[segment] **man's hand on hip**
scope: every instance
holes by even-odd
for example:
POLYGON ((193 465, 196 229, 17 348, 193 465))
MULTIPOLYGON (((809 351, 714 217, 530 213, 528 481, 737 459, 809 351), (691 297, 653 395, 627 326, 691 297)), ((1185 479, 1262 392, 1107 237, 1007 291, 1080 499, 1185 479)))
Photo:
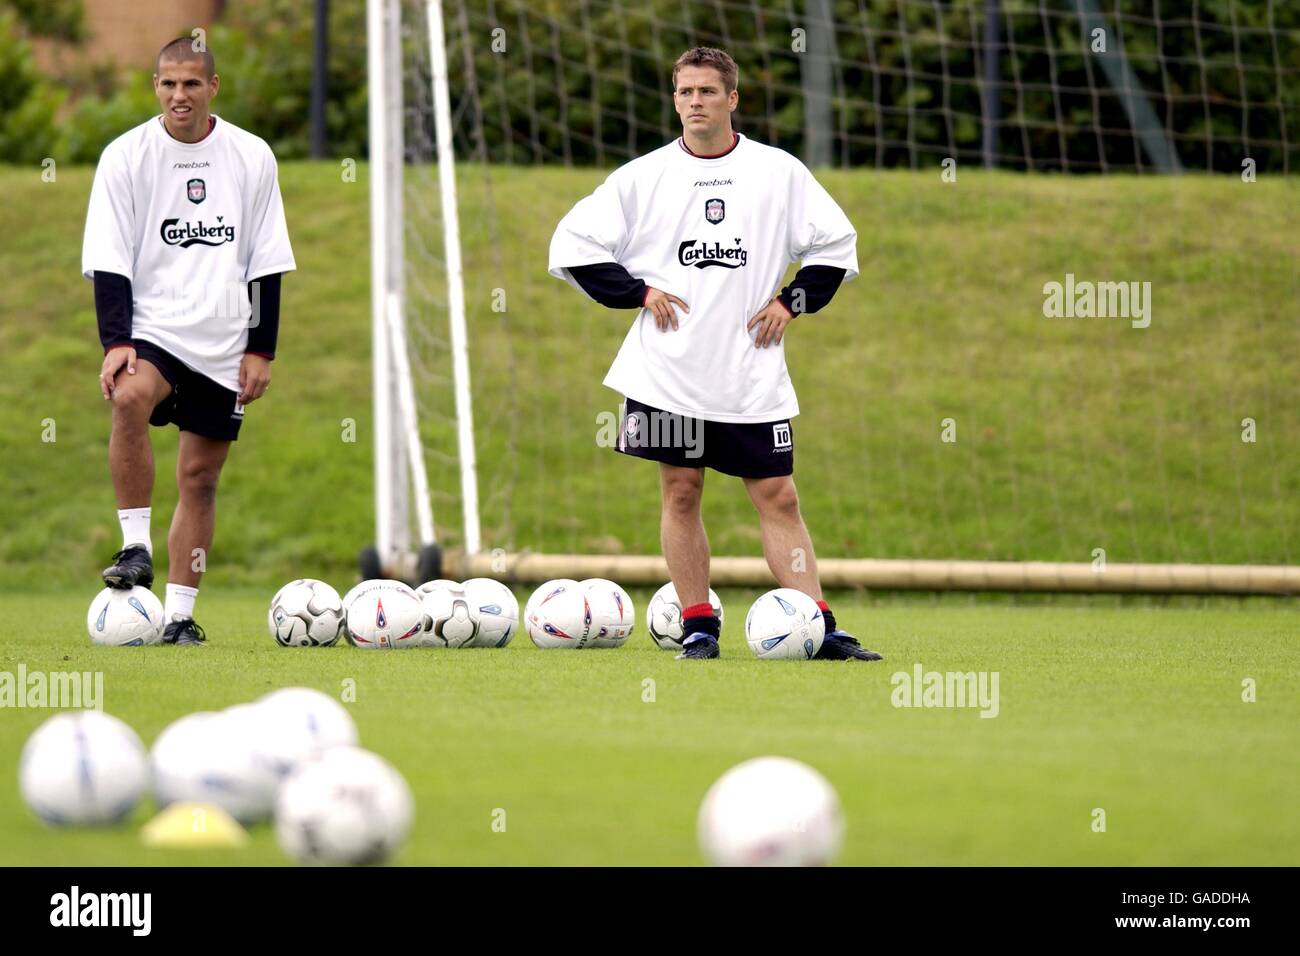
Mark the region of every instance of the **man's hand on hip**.
POLYGON ((115 389, 115 379, 124 366, 129 374, 135 375, 136 350, 132 347, 124 346, 111 348, 106 354, 101 367, 100 380, 101 390, 105 400, 111 400, 115 389))
POLYGON ((782 340, 784 330, 794 316, 778 298, 774 298, 767 306, 749 320, 746 328, 751 331, 758 326, 755 342, 756 347, 763 348, 769 345, 778 345, 782 340))
POLYGON ((239 403, 246 405, 260 398, 266 391, 269 386, 270 376, 270 360, 263 356, 246 352, 241 361, 239 373, 239 403))
POLYGON ((684 301, 673 295, 652 287, 647 287, 647 291, 643 306, 650 310, 654 316, 656 327, 661 331, 666 331, 670 325, 673 330, 678 330, 678 321, 673 306, 680 307, 684 313, 689 313, 689 308, 684 301))

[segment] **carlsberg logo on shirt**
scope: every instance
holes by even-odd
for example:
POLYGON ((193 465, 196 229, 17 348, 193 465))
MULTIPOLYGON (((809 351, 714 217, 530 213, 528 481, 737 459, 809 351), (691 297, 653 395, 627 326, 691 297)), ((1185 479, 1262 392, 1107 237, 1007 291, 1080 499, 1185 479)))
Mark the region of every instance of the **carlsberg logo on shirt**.
POLYGON ((161 237, 165 244, 185 248, 198 244, 218 246, 235 240, 235 226, 223 224, 224 217, 218 216, 216 225, 208 226, 201 220, 181 223, 177 218, 164 219, 160 231, 161 237))
POLYGON ((734 270, 745 265, 748 258, 746 250, 740 246, 741 238, 735 238, 735 247, 724 246, 720 241, 688 240, 681 243, 678 250, 678 261, 683 266, 693 266, 700 269, 712 266, 719 266, 734 270))

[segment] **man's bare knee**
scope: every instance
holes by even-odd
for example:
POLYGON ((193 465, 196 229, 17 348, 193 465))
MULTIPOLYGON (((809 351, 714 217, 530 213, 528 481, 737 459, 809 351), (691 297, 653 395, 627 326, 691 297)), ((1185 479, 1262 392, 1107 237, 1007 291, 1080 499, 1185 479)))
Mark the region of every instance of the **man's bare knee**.
POLYGON ((769 479, 752 483, 749 488, 751 498, 760 514, 781 517, 794 517, 799 515, 799 499, 793 480, 775 480, 769 479))
POLYGON ((113 427, 133 429, 147 428, 149 419, 157 403, 148 388, 140 387, 130 388, 120 387, 115 390, 112 401, 113 427))
POLYGON ((677 517, 689 517, 698 513, 702 497, 703 481, 703 471, 692 469, 684 469, 664 478, 663 485, 663 503, 665 511, 677 517))
POLYGON ((186 462, 179 467, 178 482, 181 497, 187 502, 204 506, 209 506, 215 501, 221 467, 207 462, 186 462))

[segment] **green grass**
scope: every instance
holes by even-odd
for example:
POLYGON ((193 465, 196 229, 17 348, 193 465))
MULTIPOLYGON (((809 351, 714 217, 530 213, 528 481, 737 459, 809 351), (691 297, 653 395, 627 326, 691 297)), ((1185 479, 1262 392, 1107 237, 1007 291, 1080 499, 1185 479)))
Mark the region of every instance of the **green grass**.
MULTIPOLYGON (((265 595, 210 589, 198 608, 214 639, 203 650, 96 648, 85 639, 81 593, 5 598, 6 620, 35 622, 4 636, 0 669, 104 671, 105 710, 129 721, 149 744, 167 723, 188 712, 242 703, 278 686, 308 685, 337 695, 345 678, 356 681, 355 717, 363 743, 400 767, 417 797, 416 826, 398 861, 407 864, 678 864, 698 862, 693 818, 704 791, 729 765, 771 752, 803 759, 826 773, 842 797, 847 821, 845 864, 1295 865, 1300 862, 1300 823, 1290 811, 1297 783, 1293 757, 1300 742, 1300 655, 1294 606, 1283 602, 1176 602, 1171 607, 1106 599, 1023 606, 1005 601, 837 598, 838 617, 888 658, 874 665, 759 662, 742 649, 737 625, 751 592, 723 592, 731 617, 720 662, 690 665, 652 647, 641 627, 622 650, 541 653, 522 636, 502 651, 368 653, 349 648, 281 650, 264 634, 265 595), (928 670, 999 671, 1000 713, 990 720, 973 710, 895 709, 889 676, 918 662, 928 670), (1256 680, 1258 702, 1242 702, 1242 680, 1256 680), (1094 807, 1106 810, 1106 833, 1091 830, 1094 807), (506 810, 506 832, 491 829, 495 809, 506 810), (655 702, 642 702, 645 679, 655 681, 655 702)), ((207 852, 146 850, 136 836, 152 806, 118 829, 51 831, 13 799, 0 804, 0 864, 271 864, 283 861, 268 826, 255 828, 248 848, 207 852)), ((15 768, 22 742, 50 711, 0 711, 0 768, 15 768)))
MULTIPOLYGON (((795 424, 800 500, 823 556, 934 557, 1089 561, 1100 547, 1110 560, 1294 563, 1300 553, 1300 408, 1293 399, 1300 338, 1296 321, 1296 181, 1275 179, 1247 185, 1231 177, 1042 177, 963 171, 955 185, 932 173, 834 171, 822 177, 858 227, 861 278, 843 288, 829 310, 792 326, 787 353, 804 412, 795 424), (1042 285, 1071 272, 1080 278, 1153 282, 1153 326, 1135 331, 1123 320, 1048 320, 1041 315, 1042 285), (957 443, 939 441, 942 419, 956 420, 957 443), (1256 419, 1257 443, 1240 441, 1245 417, 1256 419)), ((595 415, 616 401, 599 383, 632 316, 600 309, 545 273, 548 238, 560 216, 604 175, 596 170, 493 169, 489 196, 483 169, 467 165, 459 171, 485 546, 554 551, 653 553, 658 549, 656 473, 594 445, 595 415), (506 312, 493 312, 497 289, 505 296, 506 312)), ((341 580, 372 535, 367 176, 343 183, 336 163, 285 163, 280 177, 299 269, 285 284, 281 345, 271 394, 252 408, 223 477, 209 585, 264 587, 304 572, 341 580), (355 442, 342 440, 348 418, 356 422, 355 442)), ((56 183, 43 183, 36 169, 0 168, 0 234, 8 275, 0 334, 0 474, 0 580, 13 587, 68 586, 91 579, 118 541, 106 464, 108 415, 95 384, 99 360, 90 284, 78 276, 90 168, 60 167, 56 183), (33 562, 33 551, 57 541, 60 562, 33 562), (50 419, 58 441, 41 441, 50 419)), ((417 348, 437 517, 445 542, 459 541, 452 407, 444 345, 417 348)), ((738 484, 713 478, 706 493, 706 520, 718 554, 760 554, 753 511, 738 484)), ((155 432, 159 477, 154 502, 159 536, 174 505, 175 431, 155 432)), ((407 283, 417 312, 441 295, 437 261, 425 261, 407 283)), ((411 205, 419 241, 438 247, 439 227, 411 205)), ((413 193, 433 187, 426 171, 409 170, 413 193)))
MULTIPOLYGON (((335 163, 284 163, 280 175, 299 271, 287 281, 274 391, 251 409, 221 482, 218 527, 198 612, 215 639, 203 652, 91 648, 82 621, 100 569, 119 541, 106 465, 108 414, 95 382, 100 360, 90 286, 78 273, 90 169, 61 167, 53 184, 33 169, 0 168, 0 242, 6 266, 0 375, 0 670, 103 670, 108 708, 150 740, 181 714, 249 700, 274 687, 299 684, 334 692, 353 677, 362 742, 397 763, 416 791, 419 821, 401 863, 679 863, 695 861, 693 815, 706 786, 731 764, 761 753, 785 753, 817 765, 840 790, 849 820, 845 863, 1297 864, 1300 825, 1287 810, 1294 801, 1300 704, 1295 602, 834 597, 841 619, 889 659, 875 666, 760 664, 738 646, 738 623, 754 592, 724 594, 733 615, 722 662, 685 667, 638 635, 621 651, 541 654, 521 639, 503 652, 282 652, 264 634, 265 603, 283 581, 306 574, 350 586, 357 549, 373 538, 367 181, 343 182, 335 163), (926 669, 1000 672, 1001 714, 892 708, 889 676, 920 661, 926 669), (1241 702, 1244 678, 1258 681, 1258 703, 1241 702), (493 809, 507 810, 507 832, 492 832, 493 809), (1096 807, 1107 811, 1107 833, 1090 830, 1096 807), (644 679, 655 679, 656 702, 641 702, 644 679)), ((836 171, 821 177, 858 227, 861 274, 824 313, 793 325, 786 350, 804 413, 795 422, 801 504, 821 556, 1086 560, 1103 547, 1109 560, 1296 563, 1300 482, 1295 179, 1018 176, 962 171, 956 185, 931 172, 836 171), (1081 279, 1151 281, 1155 305, 1152 328, 1134 331, 1124 320, 1045 320, 1041 287, 1070 273, 1081 279), (943 419, 956 420, 957 443, 939 441, 943 419), (1257 442, 1240 440, 1245 417, 1256 420, 1257 442)), ((544 274, 553 224, 604 175, 596 170, 493 169, 464 166, 459 175, 485 546, 540 551, 657 552, 657 473, 594 445, 596 415, 617 400, 599 384, 632 316, 604 311, 544 274)), ((248 850, 211 855, 143 850, 132 827, 116 831, 47 832, 13 799, 0 807, 0 863, 272 863, 281 857, 264 828, 248 850)), ((445 343, 418 346, 420 398, 441 539, 459 541, 453 416, 445 343)), ((704 512, 715 554, 761 554, 754 514, 738 482, 709 478, 704 512)), ((175 431, 156 430, 155 543, 161 545, 174 500, 175 431)), ((441 336, 438 263, 428 258, 407 277, 412 307, 441 336)), ((0 774, 16 766, 23 739, 49 712, 0 711, 0 774)), ((414 236, 437 247, 438 227, 410 206, 414 236)), ((430 188, 427 171, 409 170, 413 192, 430 188)))

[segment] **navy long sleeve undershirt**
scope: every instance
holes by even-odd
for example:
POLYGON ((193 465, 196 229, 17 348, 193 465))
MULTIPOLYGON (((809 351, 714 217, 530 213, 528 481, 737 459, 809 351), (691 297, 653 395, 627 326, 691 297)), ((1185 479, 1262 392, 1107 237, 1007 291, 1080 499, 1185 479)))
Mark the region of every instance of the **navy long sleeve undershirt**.
POLYGON ((846 269, 823 265, 811 265, 800 268, 788 286, 783 289, 778 297, 784 306, 793 314, 810 314, 818 312, 830 302, 841 284, 846 273, 846 269), (802 290, 802 303, 797 302, 797 293, 802 290), (802 304, 802 308, 795 307, 802 304))
POLYGON ((621 264, 612 262, 570 267, 569 272, 586 293, 601 305, 617 309, 640 308, 644 303, 647 287, 644 281, 633 278, 621 264))
MULTIPOLYGON (((613 262, 590 265, 569 267, 569 272, 586 293, 600 304, 610 308, 640 308, 644 303, 647 283, 631 276, 621 264, 613 262)), ((790 284, 781 291, 779 299, 792 314, 802 313, 809 314, 816 313, 830 302, 843 280, 847 271, 841 268, 822 265, 810 265, 800 269, 790 284), (796 308, 797 298, 798 291, 802 291, 802 308, 796 308)))
POLYGON ((254 323, 250 326, 246 352, 260 355, 270 359, 274 358, 278 335, 282 274, 277 273, 261 277, 248 284, 250 303, 254 302, 254 286, 258 287, 254 323))
POLYGON ((131 344, 133 301, 131 282, 128 278, 120 274, 96 271, 93 277, 95 306, 101 344, 106 352, 115 347, 131 344))
MULTIPOLYGON (((107 351, 115 347, 132 345, 133 294, 131 282, 126 276, 97 270, 94 274, 94 294, 97 320, 102 347, 107 351)), ((246 352, 261 355, 269 359, 274 358, 278 335, 282 273, 263 276, 248 285, 250 303, 254 302, 256 285, 256 306, 255 323, 250 327, 246 352)))

